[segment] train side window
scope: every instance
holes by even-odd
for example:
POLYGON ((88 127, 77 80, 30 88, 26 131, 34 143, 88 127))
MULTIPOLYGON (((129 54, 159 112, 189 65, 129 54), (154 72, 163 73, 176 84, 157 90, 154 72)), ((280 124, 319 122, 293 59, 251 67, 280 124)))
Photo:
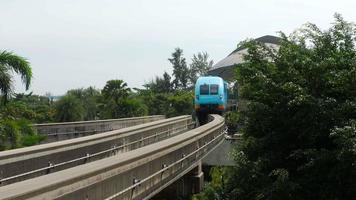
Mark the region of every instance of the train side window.
POLYGON ((202 85, 200 85, 200 95, 208 95, 209 93, 209 86, 206 84, 202 85))
POLYGON ((210 85, 210 94, 213 95, 217 95, 218 93, 219 86, 215 84, 211 84, 213 85, 210 85))

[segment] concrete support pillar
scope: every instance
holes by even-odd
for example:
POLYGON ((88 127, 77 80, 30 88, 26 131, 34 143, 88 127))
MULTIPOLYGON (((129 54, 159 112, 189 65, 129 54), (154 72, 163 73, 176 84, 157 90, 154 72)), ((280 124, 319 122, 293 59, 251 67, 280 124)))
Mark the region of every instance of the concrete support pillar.
POLYGON ((162 200, 181 199, 187 199, 193 195, 198 193, 202 191, 204 182, 204 174, 202 170, 202 162, 199 162, 198 166, 194 168, 188 173, 169 186, 159 193, 154 197, 150 200, 162 200))
POLYGON ((192 190, 192 194, 195 194, 201 192, 203 188, 204 180, 204 174, 202 170, 202 162, 199 162, 198 166, 192 170, 191 178, 192 186, 193 184, 192 190))

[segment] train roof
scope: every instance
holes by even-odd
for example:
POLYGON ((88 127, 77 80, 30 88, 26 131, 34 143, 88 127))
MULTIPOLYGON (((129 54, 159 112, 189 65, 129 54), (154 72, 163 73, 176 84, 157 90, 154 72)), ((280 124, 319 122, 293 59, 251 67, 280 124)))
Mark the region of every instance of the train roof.
POLYGON ((203 77, 199 77, 197 80, 196 84, 205 84, 203 83, 207 84, 220 83, 225 81, 220 77, 216 76, 201 76, 203 77))

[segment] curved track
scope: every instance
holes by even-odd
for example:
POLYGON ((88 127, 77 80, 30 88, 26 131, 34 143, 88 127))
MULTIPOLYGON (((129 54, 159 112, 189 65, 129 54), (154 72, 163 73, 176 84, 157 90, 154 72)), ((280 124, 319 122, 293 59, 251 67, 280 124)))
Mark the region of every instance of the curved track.
POLYGON ((147 145, 142 147, 93 162, 35 178, 0 187, 0 199, 89 199, 148 199, 198 165, 201 160, 205 156, 223 141, 225 131, 224 120, 221 116, 215 115, 211 115, 212 120, 207 124, 152 144, 147 145))
POLYGON ((162 115, 152 115, 154 116, 134 117, 130 118, 110 119, 104 120, 82 121, 72 122, 56 123, 34 124, 33 127, 38 133, 46 136, 45 140, 40 143, 47 143, 76 138, 95 134, 104 132, 111 131, 133 126, 163 119, 166 118, 162 115))
POLYGON ((2 174, 1 185, 4 185, 51 173, 104 158, 109 156, 128 151, 162 140, 184 131, 188 130, 191 124, 191 120, 190 116, 180 116, 139 125, 99 134, 68 140, 35 146, 31 147, 0 152, 0 171, 2 174))

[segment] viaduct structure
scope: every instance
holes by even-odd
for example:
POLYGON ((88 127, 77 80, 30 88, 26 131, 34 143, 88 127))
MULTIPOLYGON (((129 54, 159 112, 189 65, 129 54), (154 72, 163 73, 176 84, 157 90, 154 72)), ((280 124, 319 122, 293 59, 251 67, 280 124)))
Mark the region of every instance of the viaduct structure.
MULTIPOLYGON (((123 126, 119 129, 72 139, 62 138, 63 140, 30 147, 0 152, 0 199, 9 199, 13 200, 22 199, 99 199, 165 199, 161 191, 176 185, 175 189, 167 193, 171 195, 184 196, 199 192, 203 185, 202 159, 223 142, 226 132, 223 118, 218 115, 210 115, 210 122, 195 129, 190 116, 182 116, 165 119, 161 116, 152 116, 133 120, 137 123, 132 126, 123 126)), ((58 124, 52 126, 52 130, 62 133, 58 124)), ((120 123, 128 123, 134 119, 124 119, 120 123)), ((74 130, 84 131, 70 124, 74 130)), ((45 126, 36 125, 38 129, 45 126)), ((104 123, 102 121, 97 124, 92 126, 104 123)), ((76 125, 81 126, 81 122, 76 125)), ((75 135, 72 131, 68 131, 75 135)))

